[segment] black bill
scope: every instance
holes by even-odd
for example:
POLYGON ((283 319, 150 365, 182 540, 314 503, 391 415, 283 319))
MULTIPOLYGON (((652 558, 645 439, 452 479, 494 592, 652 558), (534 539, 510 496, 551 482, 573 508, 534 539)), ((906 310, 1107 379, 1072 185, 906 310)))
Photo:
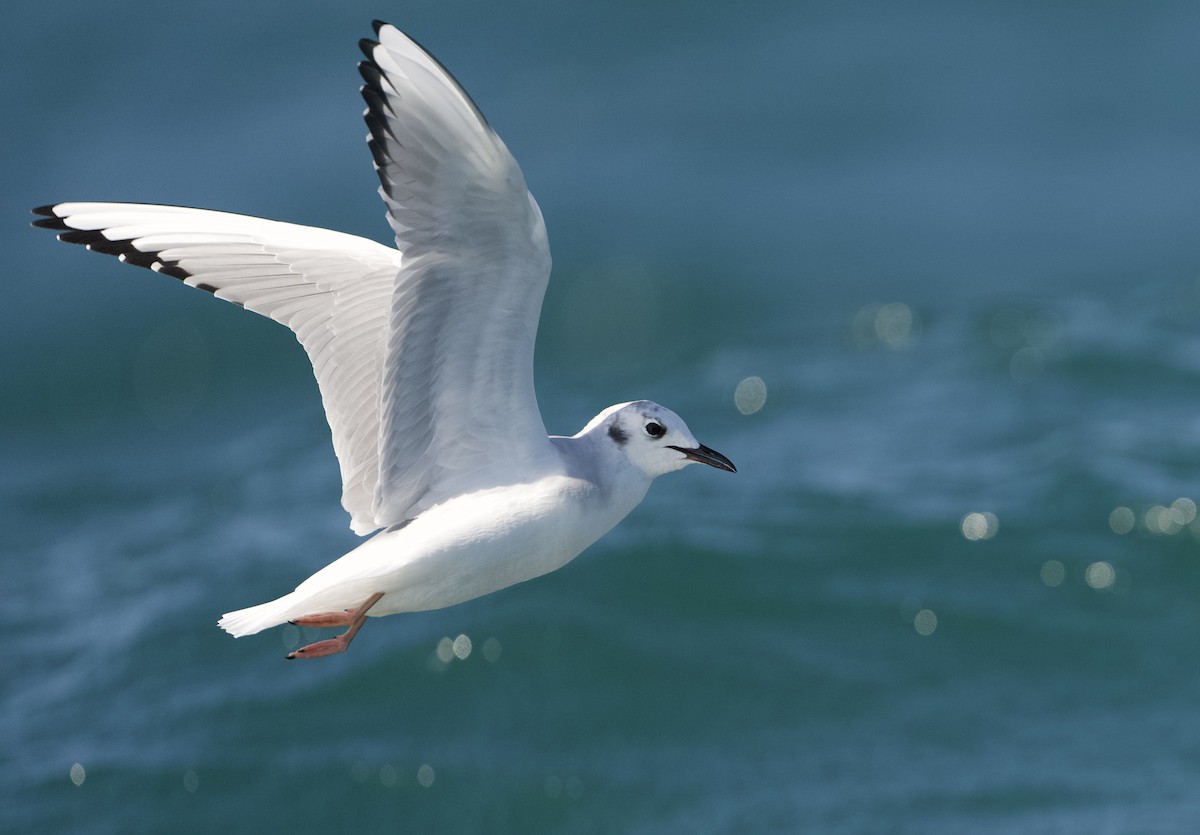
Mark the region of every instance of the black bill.
POLYGON ((694 448, 687 448, 676 446, 669 447, 684 454, 688 459, 730 472, 737 472, 736 467, 728 458, 716 451, 702 444, 694 448))

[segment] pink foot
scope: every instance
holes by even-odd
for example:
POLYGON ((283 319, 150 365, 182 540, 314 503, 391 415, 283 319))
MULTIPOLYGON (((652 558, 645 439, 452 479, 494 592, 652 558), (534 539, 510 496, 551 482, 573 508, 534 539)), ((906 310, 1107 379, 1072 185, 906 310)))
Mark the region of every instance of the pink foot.
POLYGON ((349 625, 347 631, 338 636, 311 644, 290 653, 285 657, 289 660, 320 657, 337 654, 345 651, 365 621, 368 610, 382 598, 383 593, 374 593, 359 608, 341 613, 325 613, 297 618, 292 623, 304 626, 328 626, 349 625))
POLYGON ((322 640, 298 649, 290 653, 286 657, 289 661, 301 658, 318 658, 343 652, 348 648, 350 641, 346 639, 344 634, 333 638, 322 640))

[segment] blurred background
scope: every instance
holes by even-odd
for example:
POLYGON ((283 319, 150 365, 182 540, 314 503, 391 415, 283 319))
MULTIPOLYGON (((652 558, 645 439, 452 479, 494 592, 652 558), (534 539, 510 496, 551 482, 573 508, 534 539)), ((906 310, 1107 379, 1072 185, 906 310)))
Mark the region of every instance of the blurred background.
POLYGON ((1200 62, 1200 6, 1189 3, 730 3, 246 2, 97 4, 68 0, 10 9, 0 84, 6 116, 0 197, 6 277, 0 315, 0 627, 0 831, 86 833, 256 831, 1012 833, 1193 832, 1200 823, 1200 485, 1200 331, 1200 62), (286 329, 162 278, 62 244, 28 225, 30 207, 63 200, 131 200, 224 209, 388 239, 360 116, 356 43, 376 16, 404 27, 453 71, 515 153, 546 216, 556 263, 538 341, 539 398, 550 432, 570 435, 607 404, 646 396, 680 411, 698 437, 739 464, 737 476, 695 469, 663 479, 625 523, 561 572, 449 610, 373 621, 345 657, 286 665, 283 653, 309 636, 287 627, 234 642, 214 627, 220 613, 273 598, 354 545, 310 365, 286 329))

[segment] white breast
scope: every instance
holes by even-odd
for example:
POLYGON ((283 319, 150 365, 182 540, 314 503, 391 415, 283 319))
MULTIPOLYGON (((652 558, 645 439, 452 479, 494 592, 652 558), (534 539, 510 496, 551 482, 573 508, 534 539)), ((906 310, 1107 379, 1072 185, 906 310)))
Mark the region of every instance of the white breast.
POLYGON ((369 613, 375 616, 440 608, 462 602, 553 571, 571 560, 623 518, 642 497, 621 496, 619 501, 590 481, 555 474, 529 484, 509 486, 462 495, 429 509, 403 527, 380 533, 306 580, 290 597, 291 617, 319 611, 334 611, 358 606, 369 595, 382 591, 385 596, 369 613))

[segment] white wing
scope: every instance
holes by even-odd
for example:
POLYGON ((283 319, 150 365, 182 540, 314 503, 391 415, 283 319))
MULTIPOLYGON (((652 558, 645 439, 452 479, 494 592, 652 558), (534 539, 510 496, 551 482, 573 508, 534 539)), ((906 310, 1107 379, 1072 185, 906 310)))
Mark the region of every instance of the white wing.
POLYGON ((379 468, 380 393, 389 304, 401 258, 396 250, 366 239, 332 231, 228 213, 169 206, 114 203, 63 203, 34 210, 45 217, 34 224, 60 231, 59 238, 171 276, 288 326, 305 348, 317 379, 344 481, 342 503, 352 518, 352 529, 361 534, 379 527, 372 513, 379 468))
POLYGON ((533 351, 538 317, 550 267, 544 223, 516 162, 459 85, 432 57, 394 27, 376 23, 378 41, 362 41, 368 60, 361 63, 371 147, 392 226, 404 254, 364 238, 240 215, 177 207, 112 203, 63 203, 34 210, 44 217, 34 225, 58 230, 62 239, 174 277, 285 324, 295 332, 313 364, 342 471, 343 503, 358 534, 402 522, 448 496, 514 481, 553 465, 554 455, 538 411, 533 386, 533 351))
POLYGON ((371 145, 391 226, 405 256, 392 301, 382 396, 379 481, 373 514, 380 524, 398 523, 450 495, 515 481, 555 460, 537 407, 533 382, 533 353, 538 317, 551 265, 544 224, 517 163, 460 86, 436 60, 396 28, 376 22, 377 41, 361 42, 367 60, 361 64, 371 145))

